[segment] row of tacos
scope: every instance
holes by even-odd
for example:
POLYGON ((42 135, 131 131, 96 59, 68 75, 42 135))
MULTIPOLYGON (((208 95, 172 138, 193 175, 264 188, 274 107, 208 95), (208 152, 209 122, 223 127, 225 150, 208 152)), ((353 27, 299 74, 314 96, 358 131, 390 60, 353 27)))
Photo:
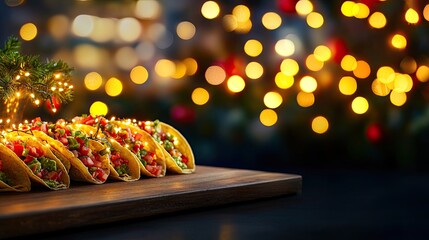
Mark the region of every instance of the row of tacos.
POLYGON ((157 120, 140 122, 128 120, 108 120, 102 116, 83 115, 74 118, 69 122, 63 119, 52 122, 43 121, 39 118, 33 119, 30 123, 22 125, 17 129, 7 132, 3 131, 0 147, 0 191, 30 191, 32 182, 44 186, 52 190, 68 189, 70 185, 70 180, 86 182, 94 184, 104 184, 108 179, 122 181, 136 181, 142 177, 164 177, 167 172, 177 174, 189 174, 195 172, 195 159, 191 148, 189 144, 180 132, 171 126, 157 120))

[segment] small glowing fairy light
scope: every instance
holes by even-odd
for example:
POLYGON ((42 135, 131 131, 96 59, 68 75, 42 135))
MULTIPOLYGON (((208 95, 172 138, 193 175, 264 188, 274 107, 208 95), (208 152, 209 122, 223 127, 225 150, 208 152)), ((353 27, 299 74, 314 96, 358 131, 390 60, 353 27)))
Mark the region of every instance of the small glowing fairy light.
POLYGON ((54 75, 55 79, 59 79, 61 77, 61 73, 58 73, 54 75))
POLYGON ((37 105, 41 104, 40 103, 40 100, 38 99, 37 99, 33 102, 37 105))
POLYGON ((23 74, 27 77, 31 75, 30 74, 29 72, 25 72, 25 74, 23 74))
POLYGON ((18 75, 14 78, 17 80, 18 80, 22 77, 19 75, 18 75))
POLYGON ((35 98, 35 96, 32 92, 30 95, 31 98, 35 98))
POLYGON ((53 91, 57 90, 56 89, 55 85, 54 87, 51 87, 52 92, 53 91))
POLYGON ((16 98, 17 96, 19 98, 21 95, 20 91, 19 93, 18 91, 16 94, 16 98))

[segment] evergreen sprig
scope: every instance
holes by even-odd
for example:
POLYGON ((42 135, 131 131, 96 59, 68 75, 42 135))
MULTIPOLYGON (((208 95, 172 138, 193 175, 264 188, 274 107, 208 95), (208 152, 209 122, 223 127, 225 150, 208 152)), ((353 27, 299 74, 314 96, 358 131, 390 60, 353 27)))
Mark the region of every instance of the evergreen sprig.
POLYGON ((4 49, 0 49, 0 99, 4 101, 13 98, 17 96, 30 98, 34 103, 38 104, 47 100, 53 105, 53 98, 56 98, 59 102, 66 103, 73 100, 73 86, 70 82, 72 69, 66 63, 62 61, 47 60, 46 62, 40 62, 39 56, 27 55, 21 55, 20 50, 21 44, 17 37, 12 36, 8 38, 4 45, 4 49))

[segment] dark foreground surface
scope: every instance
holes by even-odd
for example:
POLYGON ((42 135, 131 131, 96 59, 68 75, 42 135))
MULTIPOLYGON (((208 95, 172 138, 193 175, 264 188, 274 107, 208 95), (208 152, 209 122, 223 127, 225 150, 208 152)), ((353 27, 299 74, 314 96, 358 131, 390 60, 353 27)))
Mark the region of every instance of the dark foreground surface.
POLYGON ((130 220, 109 224, 101 225, 31 236, 42 239, 429 239, 429 173, 394 171, 300 169, 291 169, 287 173, 300 174, 303 178, 303 191, 300 195, 278 197, 269 199, 195 210, 147 218, 130 220))

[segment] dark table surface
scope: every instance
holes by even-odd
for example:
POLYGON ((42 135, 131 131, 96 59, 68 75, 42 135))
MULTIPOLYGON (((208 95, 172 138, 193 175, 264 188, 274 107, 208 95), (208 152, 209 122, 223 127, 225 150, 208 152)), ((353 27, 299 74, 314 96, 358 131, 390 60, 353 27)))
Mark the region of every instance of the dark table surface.
POLYGON ((429 239, 429 173, 398 171, 385 171, 330 169, 290 169, 287 173, 300 174, 303 178, 303 186, 301 195, 285 196, 268 199, 187 211, 147 218, 129 220, 115 223, 72 229, 65 231, 40 234, 32 237, 47 239, 230 239, 429 239))

